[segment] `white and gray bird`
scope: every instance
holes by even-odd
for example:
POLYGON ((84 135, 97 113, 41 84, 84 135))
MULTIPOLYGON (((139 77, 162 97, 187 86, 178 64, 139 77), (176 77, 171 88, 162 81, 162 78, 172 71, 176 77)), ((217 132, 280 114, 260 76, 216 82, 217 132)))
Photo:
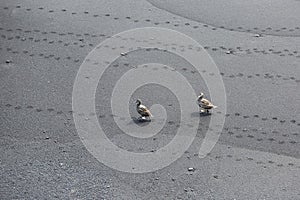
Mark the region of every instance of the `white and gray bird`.
POLYGON ((139 99, 137 99, 136 102, 136 108, 137 112, 141 115, 141 117, 143 120, 147 118, 149 118, 153 116, 148 108, 144 105, 142 105, 142 101, 139 99))
POLYGON ((215 108, 218 106, 213 105, 210 101, 204 98, 204 94, 201 92, 197 99, 197 103, 201 109, 202 108, 204 109, 200 111, 203 112, 209 113, 209 110, 213 108, 215 108))

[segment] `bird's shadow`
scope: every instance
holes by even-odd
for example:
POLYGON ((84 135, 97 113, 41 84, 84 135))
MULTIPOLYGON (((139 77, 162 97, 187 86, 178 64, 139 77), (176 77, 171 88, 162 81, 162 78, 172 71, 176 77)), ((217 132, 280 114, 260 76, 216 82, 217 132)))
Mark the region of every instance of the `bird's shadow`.
POLYGON ((136 118, 137 117, 132 117, 132 122, 142 127, 145 126, 147 126, 151 121, 151 119, 146 119, 148 118, 145 119, 140 117, 136 118))
POLYGON ((201 112, 193 112, 192 114, 191 112, 191 117, 198 117, 201 116, 199 117, 210 116, 211 114, 212 113, 201 112))

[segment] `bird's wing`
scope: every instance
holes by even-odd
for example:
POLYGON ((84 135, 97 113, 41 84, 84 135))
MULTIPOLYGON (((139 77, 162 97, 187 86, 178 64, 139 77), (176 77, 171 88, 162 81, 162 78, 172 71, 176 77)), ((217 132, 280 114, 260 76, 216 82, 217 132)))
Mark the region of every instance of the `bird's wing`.
POLYGON ((202 104, 207 106, 211 104, 211 102, 206 99, 202 99, 201 102, 202 104))
POLYGON ((143 105, 140 105, 138 108, 138 113, 142 115, 152 116, 152 115, 147 107, 143 105))
POLYGON ((210 101, 206 99, 202 99, 201 102, 202 105, 200 106, 204 106, 202 107, 206 108, 204 107, 209 108, 214 108, 215 107, 210 101))

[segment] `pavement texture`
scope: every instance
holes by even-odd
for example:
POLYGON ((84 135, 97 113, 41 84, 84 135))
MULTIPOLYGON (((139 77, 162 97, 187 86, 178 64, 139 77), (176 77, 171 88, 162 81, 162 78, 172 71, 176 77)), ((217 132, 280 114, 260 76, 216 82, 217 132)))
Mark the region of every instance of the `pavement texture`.
MULTIPOLYGON (((14 1, 0 0, 0 147, 1 151, 0 164, 0 199, 273 199, 300 199, 300 86, 300 0, 229 1, 183 0, 115 1, 93 0, 82 1, 54 0, 50 1, 18 0, 14 1), (145 27, 161 27, 175 30, 188 35, 204 47, 220 70, 226 92, 226 120, 219 140, 209 155, 202 159, 198 157, 199 148, 207 130, 211 116, 201 117, 196 138, 187 151, 176 161, 162 169, 147 173, 135 174, 115 170, 103 164, 88 151, 77 132, 74 121, 74 115, 81 115, 72 109, 72 94, 74 82, 79 69, 85 58, 98 44, 114 35, 126 30, 145 27)), ((108 138, 118 147, 134 152, 150 152, 166 145, 175 137, 180 113, 179 103, 173 93, 166 88, 158 85, 147 85, 135 91, 129 101, 134 104, 136 98, 145 99, 145 104, 150 106, 158 102, 167 110, 167 122, 161 132, 148 140, 137 140, 121 131, 115 124, 110 106, 110 96, 116 82, 126 70, 151 62, 162 63, 174 68, 186 77, 197 93, 203 91, 209 96, 204 80, 196 73, 187 61, 170 53, 154 49, 140 49, 117 59, 99 82, 96 94, 96 115, 108 138)), ((133 106, 128 109, 133 118, 137 117, 133 106)), ((175 46, 180 41, 174 41, 175 46)))

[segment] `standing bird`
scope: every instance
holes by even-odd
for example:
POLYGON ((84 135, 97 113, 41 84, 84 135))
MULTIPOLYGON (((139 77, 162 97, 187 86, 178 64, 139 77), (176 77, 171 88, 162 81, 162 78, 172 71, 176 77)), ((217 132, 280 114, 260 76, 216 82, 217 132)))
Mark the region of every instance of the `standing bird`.
POLYGON ((142 103, 140 99, 137 99, 136 102, 137 106, 136 104, 136 109, 139 114, 140 114, 142 119, 145 120, 147 118, 149 118, 153 116, 150 112, 148 108, 146 106, 142 105, 142 103))
POLYGON ((198 103, 199 107, 205 109, 200 111, 203 112, 209 113, 209 110, 213 108, 215 108, 218 106, 213 105, 210 101, 202 97, 204 97, 204 94, 201 92, 197 99, 197 105, 198 103))

